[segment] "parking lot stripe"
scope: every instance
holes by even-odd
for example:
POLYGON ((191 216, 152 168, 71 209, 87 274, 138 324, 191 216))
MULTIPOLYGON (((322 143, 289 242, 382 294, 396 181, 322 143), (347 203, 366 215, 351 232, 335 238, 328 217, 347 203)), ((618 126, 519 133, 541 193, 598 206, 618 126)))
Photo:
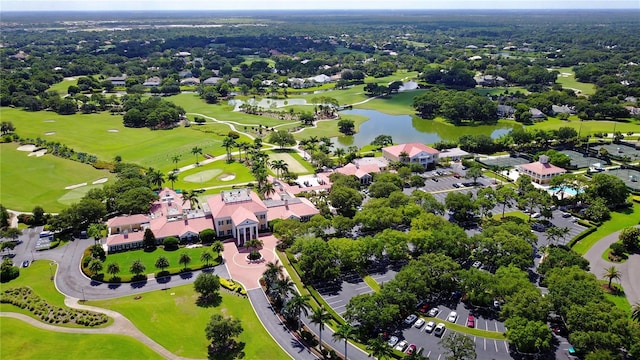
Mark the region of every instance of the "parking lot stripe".
POLYGON ((505 347, 505 351, 508 353, 509 353, 508 344, 506 341, 503 341, 505 347))
POLYGON ((495 324, 496 332, 499 332, 498 327, 497 321, 496 323, 493 324, 495 324))
POLYGON ((484 340, 484 351, 486 351, 486 338, 482 339, 484 340))
POLYGON ((498 347, 496 340, 494 340, 494 343, 496 352, 499 352, 498 347))
POLYGON ((332 305, 334 304, 344 302, 342 301, 344 300, 340 299, 332 302, 327 302, 328 305, 332 305))
POLYGON ((371 288, 367 285, 363 286, 362 286, 355 289, 356 290, 369 289, 371 288))

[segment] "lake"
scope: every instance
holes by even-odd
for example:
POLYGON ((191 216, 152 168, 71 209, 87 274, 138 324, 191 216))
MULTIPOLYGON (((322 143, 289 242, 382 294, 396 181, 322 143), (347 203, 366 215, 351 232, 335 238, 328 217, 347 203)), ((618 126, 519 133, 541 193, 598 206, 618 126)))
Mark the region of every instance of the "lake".
POLYGON ((357 134, 350 136, 342 136, 331 139, 337 147, 347 147, 353 145, 360 147, 370 144, 378 135, 390 135, 395 144, 415 142, 430 144, 442 141, 455 141, 461 136, 467 134, 484 134, 496 139, 514 129, 511 124, 505 124, 470 126, 455 126, 435 121, 422 119, 408 115, 390 115, 374 110, 354 109, 339 112, 344 115, 360 115, 370 119, 362 123, 357 134))

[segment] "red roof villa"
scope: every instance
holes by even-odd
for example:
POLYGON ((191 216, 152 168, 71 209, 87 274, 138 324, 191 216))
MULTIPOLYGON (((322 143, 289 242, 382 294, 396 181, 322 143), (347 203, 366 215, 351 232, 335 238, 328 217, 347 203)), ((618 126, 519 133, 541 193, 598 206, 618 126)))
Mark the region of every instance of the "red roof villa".
POLYGON ((439 151, 420 143, 409 143, 407 144, 403 144, 382 148, 383 157, 390 161, 399 161, 407 163, 417 163, 422 165, 426 168, 432 166, 438 162, 439 155, 439 151))
POLYGON ((544 155, 539 156, 539 161, 527 164, 523 164, 519 166, 519 170, 521 175, 527 175, 531 177, 533 182, 542 185, 548 184, 553 177, 561 174, 566 173, 566 170, 551 164, 549 162, 548 156, 544 155))

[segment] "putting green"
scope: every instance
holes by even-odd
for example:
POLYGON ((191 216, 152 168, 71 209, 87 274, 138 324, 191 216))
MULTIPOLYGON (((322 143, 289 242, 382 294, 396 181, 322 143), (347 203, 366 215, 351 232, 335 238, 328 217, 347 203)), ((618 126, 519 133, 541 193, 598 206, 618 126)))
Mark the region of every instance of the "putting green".
POLYGON ((66 205, 70 205, 74 203, 79 202, 85 194, 89 192, 89 190, 96 188, 102 188, 102 184, 91 184, 83 186, 71 190, 59 198, 58 197, 58 202, 66 205))
POLYGON ((212 169, 210 170, 206 170, 184 177, 183 180, 187 182, 198 183, 208 181, 214 178, 221 173, 222 173, 222 169, 212 169))

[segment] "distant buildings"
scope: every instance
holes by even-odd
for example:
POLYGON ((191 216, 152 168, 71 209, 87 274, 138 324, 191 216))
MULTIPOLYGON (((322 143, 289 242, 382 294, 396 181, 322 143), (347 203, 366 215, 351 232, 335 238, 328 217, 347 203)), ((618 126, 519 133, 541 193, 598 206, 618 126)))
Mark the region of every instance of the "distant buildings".
POLYGON ((382 148, 383 156, 388 161, 419 164, 426 168, 433 167, 438 162, 439 156, 439 151, 435 149, 420 143, 409 143, 407 144, 403 144, 382 148))

